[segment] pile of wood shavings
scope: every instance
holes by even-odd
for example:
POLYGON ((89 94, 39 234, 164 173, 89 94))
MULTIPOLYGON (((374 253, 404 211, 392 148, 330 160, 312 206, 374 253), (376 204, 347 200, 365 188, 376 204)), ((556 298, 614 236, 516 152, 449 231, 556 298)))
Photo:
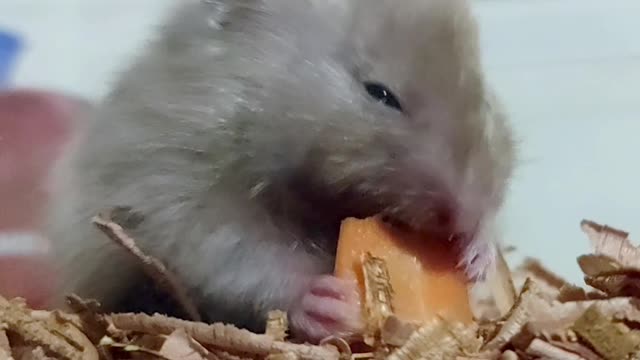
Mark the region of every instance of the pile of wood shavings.
MULTIPOLYGON (((376 359, 404 360, 425 359, 566 359, 607 360, 640 359, 640 249, 629 242, 628 233, 584 220, 581 226, 592 242, 594 253, 578 257, 578 263, 585 276, 586 288, 568 283, 532 259, 514 272, 509 271, 501 254, 498 264, 498 270, 484 286, 487 291, 483 298, 474 298, 474 311, 477 315, 476 323, 469 325, 450 323, 440 317, 427 324, 406 323, 396 318, 390 305, 393 293, 389 287, 384 261, 370 256, 363 257, 363 268, 366 279, 365 309, 367 324, 365 333, 350 339, 328 338, 319 346, 289 342, 286 314, 276 310, 269 315, 266 334, 256 334, 224 324, 206 324, 195 320, 189 321, 158 315, 130 314, 102 314, 97 303, 72 296, 68 298, 69 312, 30 310, 21 299, 8 300, 0 297, 0 359, 168 359, 172 360, 237 359, 376 359)), ((143 254, 118 225, 104 218, 99 217, 94 220, 95 224, 140 261, 151 275, 167 288, 190 316, 197 319, 199 315, 179 287, 179 282, 157 261, 143 254)))

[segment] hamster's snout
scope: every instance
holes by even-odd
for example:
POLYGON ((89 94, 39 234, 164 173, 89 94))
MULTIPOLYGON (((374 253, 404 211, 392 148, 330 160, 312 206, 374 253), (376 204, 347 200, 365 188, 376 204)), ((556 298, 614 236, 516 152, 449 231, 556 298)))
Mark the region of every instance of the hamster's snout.
POLYGON ((438 228, 447 229, 451 229, 455 221, 455 212, 448 206, 443 206, 435 211, 435 223, 438 228))
POLYGON ((451 203, 442 203, 434 206, 431 212, 432 215, 427 223, 423 225, 428 232, 439 237, 447 238, 452 236, 456 232, 457 214, 456 207, 451 203))
POLYGON ((451 238, 460 236, 468 231, 461 227, 460 214, 459 206, 452 202, 439 201, 436 203, 426 199, 405 208, 394 208, 395 211, 388 209, 383 214, 383 220, 395 226, 427 233, 432 236, 446 240, 451 238))
POLYGON ((435 211, 435 215, 433 223, 433 230, 435 234, 448 240, 459 240, 473 237, 476 230, 474 225, 461 221, 464 217, 459 205, 451 204, 444 205, 440 205, 435 211))
POLYGON ((482 209, 481 205, 473 202, 461 201, 461 198, 456 201, 453 200, 445 202, 441 202, 433 205, 432 212, 433 215, 428 227, 427 231, 438 237, 448 241, 455 240, 470 240, 476 237, 482 216, 485 216, 486 209, 482 209))

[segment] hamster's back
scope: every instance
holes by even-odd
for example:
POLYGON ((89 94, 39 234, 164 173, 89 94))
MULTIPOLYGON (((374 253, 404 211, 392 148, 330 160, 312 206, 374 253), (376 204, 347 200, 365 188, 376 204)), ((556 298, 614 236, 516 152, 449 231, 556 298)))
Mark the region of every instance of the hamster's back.
MULTIPOLYGON (((217 0, 209 1, 191 0, 180 3, 139 57, 117 78, 112 91, 78 129, 76 138, 54 171, 52 199, 47 224, 47 229, 61 273, 59 296, 52 305, 60 305, 64 295, 75 292, 82 296, 100 299, 106 308, 117 306, 124 295, 143 278, 138 263, 92 225, 92 216, 117 207, 122 223, 136 225, 126 229, 146 252, 162 257, 177 256, 202 246, 192 228, 197 211, 204 206, 203 200, 221 168, 236 161, 242 154, 242 144, 229 134, 239 131, 228 119, 241 107, 250 106, 245 78, 269 78, 274 70, 268 66, 259 66, 261 57, 279 57, 279 47, 292 52, 288 39, 299 32, 306 32, 320 41, 300 43, 296 47, 309 47, 298 51, 317 51, 318 47, 333 45, 312 33, 330 33, 331 23, 318 21, 318 12, 308 11, 310 7, 322 6, 323 1, 247 0, 217 0), (134 224, 138 213, 150 215, 142 224, 134 224), (194 243, 176 244, 181 237, 194 243)), ((282 131, 274 125, 272 131, 282 131)))

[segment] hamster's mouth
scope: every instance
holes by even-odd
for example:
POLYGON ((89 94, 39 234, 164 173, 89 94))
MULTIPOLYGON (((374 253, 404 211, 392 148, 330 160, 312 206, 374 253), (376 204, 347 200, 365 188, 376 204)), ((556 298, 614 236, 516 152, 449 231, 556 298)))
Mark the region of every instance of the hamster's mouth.
MULTIPOLYGON (((412 232, 423 233, 427 236, 445 241, 453 241, 469 237, 456 226, 457 220, 454 214, 455 204, 443 201, 436 203, 431 199, 406 203, 394 195, 384 196, 379 195, 371 196, 358 191, 354 188, 346 188, 339 192, 323 183, 310 183, 309 176, 291 179, 286 188, 295 204, 287 201, 284 211, 272 210, 286 218, 299 220, 306 231, 325 239, 337 239, 342 222, 347 218, 355 218, 362 219, 374 216, 379 216, 386 222, 395 227, 412 232)), ((279 200, 267 202, 272 206, 283 199, 279 196, 275 196, 279 200)))
POLYGON ((342 222, 348 218, 362 219, 378 215, 382 221, 404 231, 422 233, 431 238, 441 239, 445 241, 457 241, 467 237, 464 233, 454 231, 452 221, 449 217, 445 216, 428 221, 424 221, 414 214, 387 211, 388 207, 382 204, 374 203, 356 194, 351 194, 338 198, 333 197, 329 198, 317 193, 306 193, 306 201, 312 210, 311 212, 305 212, 309 217, 305 222, 310 229, 317 229, 322 228, 327 230, 330 238, 337 239, 342 222))
POLYGON ((460 241, 470 237, 472 235, 459 231, 455 231, 450 227, 439 227, 439 225, 427 223, 423 224, 411 224, 404 219, 382 214, 381 220, 386 223, 395 228, 397 228, 403 231, 424 233, 433 238, 438 238, 444 241, 460 241))

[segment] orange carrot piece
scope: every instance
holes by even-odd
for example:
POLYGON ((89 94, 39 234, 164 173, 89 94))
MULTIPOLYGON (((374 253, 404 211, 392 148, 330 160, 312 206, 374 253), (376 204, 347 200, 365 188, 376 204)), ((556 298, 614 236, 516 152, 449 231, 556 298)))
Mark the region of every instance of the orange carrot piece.
POLYGON ((465 276, 456 268, 457 257, 450 243, 431 240, 427 237, 409 233, 392 227, 375 217, 365 219, 348 218, 344 220, 341 227, 335 267, 335 276, 342 278, 354 277, 359 281, 361 294, 364 300, 364 282, 362 270, 362 255, 367 252, 386 261, 393 293, 393 304, 396 316, 405 321, 428 322, 438 315, 448 320, 469 323, 474 321, 470 305, 468 286, 465 276))

